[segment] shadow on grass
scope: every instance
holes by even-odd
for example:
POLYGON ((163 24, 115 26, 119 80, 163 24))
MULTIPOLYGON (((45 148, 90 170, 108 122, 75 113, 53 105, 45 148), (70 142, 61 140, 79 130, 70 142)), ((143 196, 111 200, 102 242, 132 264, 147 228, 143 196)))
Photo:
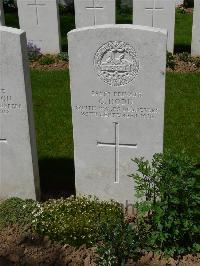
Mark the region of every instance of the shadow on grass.
POLYGON ((50 158, 45 158, 40 160, 39 161, 40 178, 41 182, 41 197, 42 201, 49 200, 47 199, 53 198, 68 197, 75 194, 75 177, 74 164, 74 160, 65 158, 52 159, 50 158))
POLYGON ((174 51, 174 53, 181 53, 186 52, 191 53, 191 45, 183 44, 175 44, 174 51))

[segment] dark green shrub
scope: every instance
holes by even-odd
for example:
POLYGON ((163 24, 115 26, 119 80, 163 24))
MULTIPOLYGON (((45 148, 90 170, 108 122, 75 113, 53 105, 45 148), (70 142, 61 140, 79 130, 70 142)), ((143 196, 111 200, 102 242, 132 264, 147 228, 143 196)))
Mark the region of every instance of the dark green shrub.
POLYGON ((36 205, 36 202, 32 200, 24 200, 17 198, 10 198, 0 203, 0 230, 9 225, 16 224, 20 226, 27 225, 25 224, 30 224, 32 220, 32 212, 36 205))
POLYGON ((190 54, 188 52, 185 52, 178 54, 179 59, 185 62, 191 62, 192 59, 190 54))
POLYGON ((185 8, 190 8, 194 7, 194 0, 184 0, 184 3, 183 4, 185 8))
POLYGON ((15 1, 13 0, 3 0, 4 12, 16 12, 17 10, 17 6, 15 1))
POLYGON ((39 63, 42 65, 50 65, 55 63, 56 61, 54 56, 50 54, 45 54, 47 55, 43 55, 39 60, 39 63))
POLYGON ((68 61, 69 59, 68 53, 66 52, 62 52, 58 54, 58 59, 62 60, 63 61, 68 61))
POLYGON ((95 198, 95 199, 83 197, 71 197, 67 199, 51 200, 39 205, 37 209, 35 210, 34 215, 33 225, 37 232, 41 234, 49 236, 52 240, 56 240, 62 243, 66 244, 66 243, 77 246, 84 244, 88 245, 88 246, 96 244, 101 238, 101 224, 106 223, 110 223, 114 224, 119 221, 123 222, 123 214, 121 206, 117 203, 113 202, 100 201, 95 198))
POLYGON ((167 53, 167 67, 168 67, 172 69, 174 69, 176 64, 175 61, 175 59, 172 53, 168 52, 167 53))
POLYGON ((126 261, 131 258, 135 259, 138 257, 140 249, 139 248, 139 239, 135 229, 133 228, 131 224, 123 223, 121 221, 112 225, 112 223, 106 224, 102 224, 101 229, 101 241, 102 239, 101 245, 98 245, 97 250, 98 257, 97 258, 97 265, 101 266, 114 265, 125 265, 126 261))
POLYGON ((199 182, 200 174, 200 166, 195 165, 184 153, 178 154, 168 152, 164 155, 158 154, 154 155, 153 159, 151 164, 143 158, 134 160, 138 167, 138 173, 132 175, 136 183, 137 196, 141 202, 137 205, 139 214, 138 217, 140 234, 143 230, 146 235, 143 240, 150 249, 164 252, 170 256, 187 253, 196 253, 200 251, 200 237, 199 239, 200 225, 199 221, 200 215, 199 205, 200 203, 200 186, 199 182))

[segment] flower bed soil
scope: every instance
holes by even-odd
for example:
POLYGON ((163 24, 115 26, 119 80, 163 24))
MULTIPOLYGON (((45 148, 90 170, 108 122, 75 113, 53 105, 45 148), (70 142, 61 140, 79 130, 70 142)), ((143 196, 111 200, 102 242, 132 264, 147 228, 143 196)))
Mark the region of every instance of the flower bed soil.
MULTIPOLYGON (((175 62, 175 66, 174 69, 168 68, 167 67, 167 71, 172 72, 181 72, 179 73, 188 72, 200 72, 200 67, 197 67, 194 63, 190 62, 186 62, 179 59, 178 55, 175 55, 174 58, 175 62)), ((69 66, 69 65, 67 61, 57 60, 56 63, 48 65, 42 65, 38 62, 40 61, 31 62, 30 64, 30 68, 32 69, 43 70, 67 70, 69 66)))
POLYGON ((195 64, 195 63, 188 61, 186 62, 182 60, 180 60, 178 55, 174 55, 175 66, 174 69, 168 68, 167 67, 167 71, 172 72, 177 72, 181 73, 188 72, 200 72, 200 66, 197 67, 195 64))
MULTIPOLYGON (((88 248, 84 245, 77 249, 69 245, 62 245, 58 243, 52 241, 47 237, 40 237, 35 233, 33 233, 30 227, 25 228, 22 232, 17 226, 13 226, 5 229, 0 232, 0 266, 18 266, 22 265, 31 266, 49 266, 47 265, 56 266, 68 265, 71 266, 95 266, 95 259, 97 255, 95 253, 95 248, 88 248)), ((144 255, 136 262, 130 260, 127 264, 127 266, 162 266, 167 265, 190 266, 200 266, 200 256, 195 256, 189 255, 182 258, 178 260, 161 258, 161 256, 157 256, 150 252, 144 255)))

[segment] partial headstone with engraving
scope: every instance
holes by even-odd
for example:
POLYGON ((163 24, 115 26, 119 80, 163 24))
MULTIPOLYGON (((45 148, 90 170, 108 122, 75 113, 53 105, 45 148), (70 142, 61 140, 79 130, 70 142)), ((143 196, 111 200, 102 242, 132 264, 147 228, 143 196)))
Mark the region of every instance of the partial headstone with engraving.
POLYGON ((115 24, 115 0, 76 0, 74 1, 75 7, 75 16, 76 28, 106 24, 115 24))
POLYGON ((4 11, 3 8, 3 1, 1 0, 0 3, 0 25, 3 25, 1 26, 5 25, 4 11))
POLYGON ((167 29, 168 33, 167 50, 172 53, 173 53, 174 49, 174 40, 175 18, 175 7, 176 5, 175 0, 133 0, 133 24, 137 25, 141 25, 154 27, 163 29, 167 29))
POLYGON ((4 27, 0 27, 0 199, 4 199, 10 197, 30 198, 35 199, 40 197, 38 165, 35 140, 34 127, 32 108, 32 104, 31 87, 29 77, 25 32, 21 30, 4 27))
POLYGON ((193 21, 192 39, 191 50, 191 52, 192 56, 200 56, 200 2, 199 0, 195 0, 194 3, 193 21))
POLYGON ((135 170, 131 158, 143 156, 151 160, 153 153, 162 152, 163 146, 163 135, 164 113, 166 53, 166 45, 167 35, 166 31, 149 27, 126 25, 103 25, 81 29, 73 30, 68 35, 72 103, 75 158, 75 170, 76 190, 78 194, 92 194, 104 199, 113 199, 125 204, 126 200, 132 203, 134 198, 134 187, 133 180, 127 176, 135 170))
POLYGON ((26 31, 27 37, 28 42, 32 43, 41 49, 41 53, 60 53, 60 28, 57 0, 17 0, 19 18, 20 28, 26 31))

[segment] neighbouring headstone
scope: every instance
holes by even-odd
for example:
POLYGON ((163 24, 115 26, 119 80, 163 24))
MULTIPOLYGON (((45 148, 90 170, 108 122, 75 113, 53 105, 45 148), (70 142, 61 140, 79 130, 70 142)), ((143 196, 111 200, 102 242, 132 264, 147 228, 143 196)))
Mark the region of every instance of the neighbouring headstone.
POLYGON ((30 198, 35 199, 40 197, 40 191, 37 156, 35 140, 33 116, 32 110, 31 87, 29 78, 28 63, 26 49, 26 39, 25 32, 21 30, 1 26, 0 29, 0 199, 4 199, 10 197, 30 198))
POLYGON ((143 156, 150 159, 155 152, 162 152, 163 146, 163 132, 165 85, 166 49, 167 34, 165 30, 142 26, 124 25, 103 25, 81 29, 73 30, 68 35, 72 104, 75 159, 75 176, 77 193, 95 195, 103 199, 113 199, 123 203, 127 201, 132 203, 134 199, 134 185, 132 179, 127 176, 135 170, 131 158, 143 156))
POLYGON ((32 43, 41 49, 41 53, 60 53, 60 27, 58 9, 57 0, 17 0, 18 8, 19 21, 21 29, 26 31, 27 37, 28 42, 32 43))
POLYGON ((1 0, 0 3, 0 25, 3 25, 1 26, 5 25, 4 11, 3 8, 3 1, 1 0))
POLYGON ((199 0, 195 0, 194 3, 193 21, 192 39, 191 50, 191 52, 192 56, 200 56, 200 2, 199 0))
POLYGON ((115 4, 115 0, 76 0, 74 1, 75 7, 75 18, 76 28, 106 24, 115 24, 115 8, 116 10, 115 4))
POLYGON ((172 53, 173 53, 174 49, 174 40, 175 18, 175 0, 133 0, 133 24, 137 25, 141 25, 154 27, 158 28, 167 29, 168 33, 167 50, 172 53))

